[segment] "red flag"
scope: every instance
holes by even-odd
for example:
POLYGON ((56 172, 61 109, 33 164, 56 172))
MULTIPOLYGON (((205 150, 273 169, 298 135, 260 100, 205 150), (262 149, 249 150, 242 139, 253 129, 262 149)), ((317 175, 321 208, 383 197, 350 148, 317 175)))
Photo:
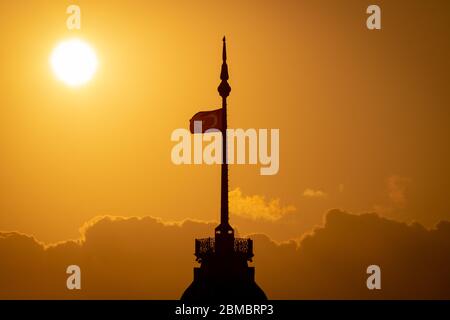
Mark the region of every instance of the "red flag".
POLYGON ((206 130, 213 129, 222 130, 222 109, 218 109, 216 110, 199 112, 194 115, 190 120, 190 133, 205 133, 206 130), (194 131, 194 122, 198 122, 196 121, 201 122, 201 132, 194 131))

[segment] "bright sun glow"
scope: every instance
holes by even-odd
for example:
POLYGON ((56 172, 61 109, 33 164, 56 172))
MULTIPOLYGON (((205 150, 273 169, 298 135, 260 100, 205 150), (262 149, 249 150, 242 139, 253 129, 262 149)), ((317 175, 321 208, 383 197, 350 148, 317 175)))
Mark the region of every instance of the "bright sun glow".
POLYGON ((54 72, 58 79, 71 86, 78 86, 84 84, 92 78, 96 71, 98 63, 96 54, 92 48, 84 41, 77 39, 71 39, 60 43, 53 51, 50 60, 51 65, 54 72))

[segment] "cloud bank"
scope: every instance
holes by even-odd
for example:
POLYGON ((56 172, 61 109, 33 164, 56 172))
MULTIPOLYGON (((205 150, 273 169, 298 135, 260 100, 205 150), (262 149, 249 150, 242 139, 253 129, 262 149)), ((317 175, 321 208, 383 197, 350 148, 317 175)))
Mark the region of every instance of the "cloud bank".
MULTIPOLYGON (((375 214, 355 215, 332 209, 326 216, 324 225, 317 228, 299 242, 294 241, 279 243, 273 241, 264 235, 251 235, 255 243, 255 260, 257 282, 272 299, 450 299, 450 222, 440 222, 434 229, 428 230, 418 224, 409 225, 380 217, 375 214), (374 263, 381 267, 382 290, 371 291, 366 288, 366 267, 374 263)), ((152 217, 138 218, 102 217, 85 224, 81 240, 64 242, 46 246, 30 236, 18 233, 0 233, 0 299, 32 298, 47 299, 178 299, 192 280, 194 263, 194 237, 211 236, 215 224, 189 220, 178 223, 168 223, 152 217), (82 289, 78 291, 66 290, 66 267, 72 264, 81 266, 82 289)))

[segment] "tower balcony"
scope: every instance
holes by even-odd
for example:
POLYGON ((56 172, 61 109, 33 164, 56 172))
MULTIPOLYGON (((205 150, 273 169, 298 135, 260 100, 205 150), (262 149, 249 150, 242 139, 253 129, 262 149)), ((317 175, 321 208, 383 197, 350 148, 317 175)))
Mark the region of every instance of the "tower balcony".
MULTIPOLYGON (((195 239, 195 252, 196 260, 200 262, 214 255, 216 251, 216 243, 215 238, 208 237, 210 238, 195 239)), ((234 238, 233 251, 235 255, 243 257, 247 260, 252 261, 253 253, 253 243, 252 239, 246 238, 234 238)))

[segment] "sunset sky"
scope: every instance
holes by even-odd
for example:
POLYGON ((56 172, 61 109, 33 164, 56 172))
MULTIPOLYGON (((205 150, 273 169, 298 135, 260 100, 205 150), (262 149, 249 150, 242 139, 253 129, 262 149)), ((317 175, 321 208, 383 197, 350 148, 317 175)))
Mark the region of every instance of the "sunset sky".
POLYGON ((198 112, 222 107, 218 91, 223 35, 227 36, 228 62, 232 90, 228 100, 228 124, 230 128, 280 129, 280 165, 278 175, 260 175, 261 165, 230 165, 230 221, 240 236, 249 234, 254 241, 256 280, 270 299, 450 299, 450 150, 447 144, 450 136, 450 1, 375 1, 381 8, 381 30, 368 30, 366 9, 373 1, 352 0, 340 1, 217 1, 19 0, 0 3, 0 299, 30 298, 177 299, 192 281, 194 238, 212 236, 220 213, 220 166, 173 164, 171 133, 178 128, 188 129, 191 117, 198 112), (76 38, 84 44, 75 51, 92 60, 93 76, 80 86, 71 86, 60 80, 68 52, 62 48, 76 38), (82 268, 82 291, 66 289, 66 268, 73 263, 82 268), (367 266, 372 264, 381 266, 383 290, 366 289, 367 266), (81 7, 81 30, 68 30, 66 8, 73 3, 81 7))
POLYGON ((333 207, 356 213, 371 212, 401 222, 417 221, 429 228, 450 217, 450 153, 447 140, 450 135, 449 93, 450 55, 449 1, 382 1, 382 31, 369 31, 366 27, 368 1, 138 1, 76 1, 82 12, 81 31, 69 31, 66 27, 68 1, 21 1, 0 2, 0 230, 24 232, 46 243, 78 238, 81 225, 98 216, 158 217, 166 221, 198 220, 215 221, 220 215, 220 168, 216 166, 174 165, 171 161, 171 132, 178 128, 188 128, 189 120, 195 112, 221 107, 218 92, 222 37, 227 36, 231 91, 228 113, 229 126, 233 128, 280 128, 280 172, 273 176, 260 176, 259 165, 235 165, 230 168, 231 223, 245 233, 261 232, 276 240, 298 239, 315 225, 321 224, 325 213, 333 207), (81 38, 94 47, 100 65, 92 80, 79 88, 68 87, 55 77, 48 62, 52 51, 60 42, 73 37, 81 38))

